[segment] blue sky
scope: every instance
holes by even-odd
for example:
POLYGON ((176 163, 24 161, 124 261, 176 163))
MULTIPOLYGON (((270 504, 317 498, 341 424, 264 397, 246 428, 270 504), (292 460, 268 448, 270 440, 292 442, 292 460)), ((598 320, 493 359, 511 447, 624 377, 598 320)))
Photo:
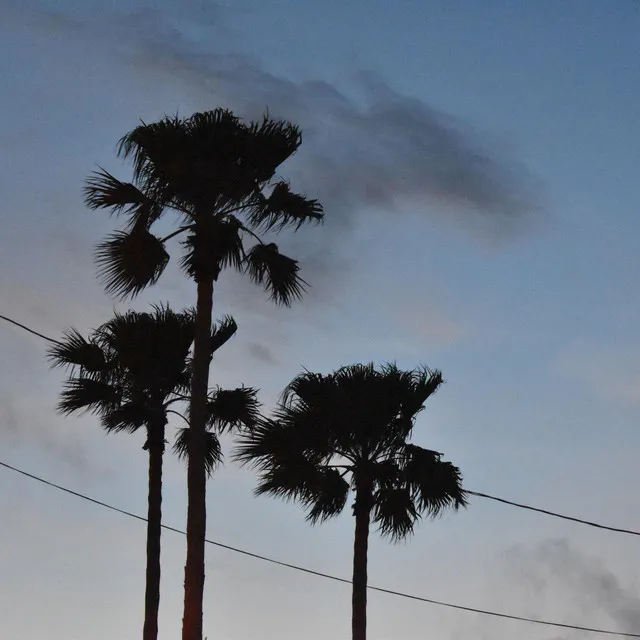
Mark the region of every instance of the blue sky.
MULTIPOLYGON (((640 5, 630 0, 369 2, 238 2, 217 5, 200 0, 178 3, 10 2, 0 1, 2 235, 0 239, 0 311, 54 337, 71 324, 85 331, 107 319, 114 306, 95 281, 92 248, 114 221, 82 208, 82 180, 98 163, 126 178, 113 149, 118 138, 142 120, 225 105, 250 118, 269 108, 273 116, 291 118, 303 127, 305 143, 282 173, 326 206, 326 225, 282 240, 298 256, 313 287, 306 300, 291 310, 273 309, 260 292, 228 275, 218 288, 217 313, 234 313, 241 331, 214 363, 212 383, 258 385, 267 404, 302 366, 325 372, 347 362, 395 360, 406 368, 422 363, 442 369, 447 381, 420 419, 415 438, 462 466, 468 488, 624 526, 640 529, 637 498, 640 395, 640 307, 636 293, 640 198, 638 183, 640 79, 637 62, 640 5)), ((372 542, 371 582, 441 600, 640 633, 633 541, 476 500, 465 513, 422 524, 412 541, 396 546, 372 542)), ((3 598, 0 605, 3 636, 59 639, 131 637, 141 627, 144 526, 3 472, 0 484, 3 598)), ((53 413, 61 377, 47 368, 41 341, 7 325, 0 330, 0 459, 136 512, 144 512, 146 460, 140 439, 105 436, 91 417, 63 419, 53 413)), ((349 591, 341 586, 211 548, 207 559, 206 632, 233 639, 346 636, 349 626, 349 591)), ((311 530, 296 506, 252 497, 253 475, 228 465, 209 484, 209 537, 347 577, 353 524, 348 516, 311 530)), ((486 619, 376 594, 371 596, 370 638, 466 637, 548 639, 575 637, 549 629, 486 619)), ((185 541, 168 533, 164 538, 161 639, 178 636, 185 541)), ((194 288, 172 269, 162 283, 135 302, 136 308, 165 299, 177 307, 194 303, 194 288)), ((164 521, 181 528, 185 515, 184 469, 168 458, 164 521)))

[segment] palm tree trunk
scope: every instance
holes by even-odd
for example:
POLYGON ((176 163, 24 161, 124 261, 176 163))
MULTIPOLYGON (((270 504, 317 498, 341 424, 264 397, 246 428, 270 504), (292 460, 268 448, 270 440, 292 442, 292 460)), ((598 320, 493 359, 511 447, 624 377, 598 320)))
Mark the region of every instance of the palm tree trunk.
POLYGON ((161 552, 162 488, 162 476, 165 430, 166 421, 163 417, 157 424, 148 425, 147 446, 149 457, 148 516, 146 550, 147 556, 145 602, 145 614, 143 632, 143 640, 157 640, 158 632, 158 613, 159 609, 161 568, 160 557, 161 552))
POLYGON ((352 640, 366 640, 367 614, 367 566, 368 542, 372 501, 372 492, 370 484, 356 480, 356 497, 354 509, 355 525, 352 589, 352 640))
POLYGON ((202 640, 205 548, 206 522, 206 479, 205 458, 206 408, 210 360, 213 289, 213 279, 201 279, 197 285, 197 300, 190 410, 190 425, 187 480, 188 490, 187 535, 187 554, 185 572, 182 640, 202 640))

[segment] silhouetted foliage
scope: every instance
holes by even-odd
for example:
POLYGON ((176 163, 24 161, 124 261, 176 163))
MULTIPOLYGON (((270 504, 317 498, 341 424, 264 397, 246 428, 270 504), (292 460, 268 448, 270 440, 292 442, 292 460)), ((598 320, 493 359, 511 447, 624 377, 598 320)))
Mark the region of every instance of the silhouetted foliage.
POLYGON ((183 222, 174 235, 184 235, 182 265, 188 276, 198 280, 202 276, 216 280, 222 268, 231 267, 248 274, 269 291, 276 302, 287 305, 301 294, 304 284, 298 275, 297 262, 281 255, 275 243, 263 244, 258 234, 270 230, 278 232, 288 227, 297 229, 304 223, 322 221, 323 213, 319 202, 292 192, 289 185, 281 180, 272 182, 277 167, 297 150, 301 142, 300 130, 292 123, 270 120, 267 115, 260 123, 245 123, 226 110, 218 109, 186 118, 168 117, 154 124, 142 124, 120 140, 119 154, 133 162, 133 183, 121 181, 103 169, 94 172, 85 184, 85 203, 92 209, 104 208, 127 218, 127 229, 113 234, 99 246, 96 255, 102 281, 109 292, 120 297, 132 296, 157 281, 170 258, 164 247, 166 240, 152 235, 150 228, 168 209, 176 213, 183 222), (255 241, 251 250, 245 247, 245 240, 255 241))
POLYGON ((133 163, 133 181, 124 183, 102 169, 92 174, 85 186, 85 204, 94 209, 105 208, 126 218, 125 229, 113 233, 97 248, 96 255, 100 278, 109 292, 120 297, 134 296, 158 280, 170 259, 165 245, 172 237, 181 237, 182 253, 180 263, 184 272, 198 284, 198 294, 189 410, 190 434, 182 436, 181 452, 188 451, 188 479, 187 551, 183 629, 183 640, 202 640, 202 603, 204 584, 204 559, 206 472, 215 466, 215 460, 207 457, 207 391, 210 359, 217 339, 211 332, 213 287, 223 269, 234 268, 264 287, 276 304, 288 305, 303 294, 305 284, 299 275, 298 261, 281 254, 275 242, 265 242, 260 234, 270 230, 277 233, 287 227, 297 229, 305 222, 320 222, 324 215, 318 201, 293 193, 284 181, 274 179, 278 166, 294 154, 302 142, 299 128, 289 122, 271 120, 267 115, 259 122, 244 122, 225 109, 216 109, 183 119, 175 116, 150 124, 143 123, 120 140, 118 154, 133 163), (153 234, 152 227, 167 211, 176 214, 180 225, 164 239, 153 234))
MULTIPOLYGON (((116 315, 85 338, 75 328, 67 331, 62 340, 48 349, 52 365, 66 367, 69 373, 58 406, 63 414, 87 411, 97 414, 103 427, 110 432, 146 430, 145 450, 149 453, 149 472, 145 616, 143 640, 156 640, 158 631, 158 611, 160 592, 160 550, 163 452, 165 448, 165 430, 172 407, 187 400, 183 390, 189 387, 192 374, 192 360, 189 356, 195 334, 195 312, 175 313, 165 306, 155 306, 152 313, 129 312, 116 315)), ((211 472, 222 458, 218 433, 244 425, 250 426, 256 421, 259 409, 255 390, 244 387, 236 390, 214 389, 208 399, 211 407, 210 431, 206 433, 205 456, 207 472, 211 472), (237 398, 236 403, 227 403, 223 411, 216 411, 219 397, 237 398)), ((237 328, 234 319, 227 315, 210 333, 219 339, 212 347, 212 352, 231 338, 237 328)), ((173 449, 180 454, 187 450, 188 430, 180 429, 173 449)))
POLYGON ((389 363, 376 370, 372 364, 345 366, 328 375, 305 372, 294 379, 285 390, 273 417, 260 419, 257 426, 241 435, 235 458, 259 469, 260 477, 256 492, 298 501, 305 507, 308 521, 315 523, 340 514, 346 505, 349 493, 353 492, 355 499, 353 507, 356 522, 353 573, 353 640, 365 640, 366 633, 367 540, 371 521, 377 526, 380 534, 394 540, 402 539, 412 533, 416 524, 423 516, 436 517, 448 508, 458 509, 466 504, 459 468, 441 459, 441 454, 409 443, 416 417, 423 409, 426 401, 442 383, 441 373, 427 368, 404 371, 389 363))

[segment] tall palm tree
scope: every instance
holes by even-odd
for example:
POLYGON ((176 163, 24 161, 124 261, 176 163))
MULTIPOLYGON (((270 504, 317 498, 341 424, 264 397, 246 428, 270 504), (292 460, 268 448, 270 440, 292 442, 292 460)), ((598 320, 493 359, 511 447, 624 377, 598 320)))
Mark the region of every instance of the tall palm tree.
MULTIPOLYGON (((158 306, 150 313, 130 312, 116 315, 85 338, 76 330, 67 331, 63 339, 50 348, 49 355, 54 365, 72 367, 59 403, 59 410, 65 414, 88 410, 98 414, 103 427, 110 432, 126 431, 132 433, 142 429, 146 431, 145 449, 149 457, 148 486, 148 517, 146 549, 147 556, 143 640, 156 640, 158 633, 158 617, 161 572, 160 555, 163 454, 165 449, 165 430, 172 405, 184 402, 191 375, 190 351, 195 331, 195 314, 191 311, 176 313, 166 307, 158 306)), ((221 430, 241 423, 252 427, 257 416, 257 404, 254 390, 242 388, 235 390, 216 389, 208 398, 208 424, 221 430)), ((232 336, 236 329, 235 322, 228 316, 212 329, 216 350, 232 336)), ((209 432, 207 452, 205 458, 207 471, 211 471, 220 460, 220 446, 215 432, 209 432)), ((180 430, 174 448, 181 453, 184 437, 180 430)))
POLYGON ((344 510, 350 490, 354 495, 353 513, 355 517, 352 600, 352 640, 366 640, 367 562, 369 530, 372 522, 377 525, 381 534, 393 540, 399 540, 411 534, 417 521, 424 515, 435 517, 447 508, 457 509, 466 504, 459 468, 441 459, 441 454, 409 443, 417 414, 423 409, 426 401, 442 383, 441 373, 424 368, 404 372, 390 363, 376 370, 373 364, 342 367, 329 375, 306 372, 298 376, 288 385, 273 418, 261 420, 256 428, 240 436, 236 457, 240 462, 252 464, 260 470, 260 479, 255 493, 272 495, 301 502, 307 511, 307 519, 313 524, 339 514, 344 510))
POLYGON ((204 459, 206 432, 206 403, 210 358, 210 333, 214 286, 224 268, 231 267, 249 276, 253 281, 264 286, 276 303, 287 305, 302 295, 306 283, 300 278, 298 262, 280 253, 275 242, 266 242, 261 234, 322 220, 322 207, 318 202, 292 192, 287 182, 275 177, 277 168, 297 150, 301 143, 301 131, 289 122, 271 120, 268 115, 258 122, 243 122, 228 110, 217 109, 185 118, 167 117, 158 122, 137 127, 121 140, 118 154, 133 161, 133 182, 127 184, 101 169, 88 179, 85 194, 88 207, 105 208, 127 217, 127 226, 106 239, 97 250, 98 269, 108 292, 122 297, 133 296, 159 279, 169 259, 165 243, 174 236, 183 236, 181 266, 197 287, 196 323, 189 411, 187 547, 182 640, 202 640, 202 615, 206 522, 206 472, 204 459), (150 230, 168 210, 177 215, 178 227, 163 238, 155 235, 150 230), (255 243, 246 249, 247 241, 255 243))

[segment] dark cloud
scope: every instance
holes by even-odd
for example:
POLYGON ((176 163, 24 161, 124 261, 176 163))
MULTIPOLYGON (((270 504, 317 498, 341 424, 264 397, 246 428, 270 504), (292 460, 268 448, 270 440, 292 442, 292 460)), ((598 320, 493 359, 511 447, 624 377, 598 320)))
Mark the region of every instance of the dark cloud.
POLYGON ((251 342, 248 346, 248 352, 251 357, 266 364, 273 365, 277 364, 277 360, 275 356, 271 350, 264 345, 255 342, 251 342))
MULTIPOLYGON (((79 28, 77 15, 67 28, 110 47, 119 47, 133 67, 147 77, 155 73, 190 86, 189 101, 202 109, 224 104, 248 119, 260 116, 267 108, 273 117, 290 119, 302 127, 306 144, 286 169, 287 176, 345 218, 367 207, 398 209, 408 206, 420 210, 432 205, 448 206, 463 212, 477 211, 510 219, 538 208, 525 170, 486 145, 470 127, 421 100, 397 92, 381 77, 365 71, 355 78, 349 93, 326 81, 295 81, 268 71, 250 57, 237 53, 224 53, 231 17, 217 5, 203 15, 201 3, 192 0, 189 7, 177 14, 162 8, 139 8, 116 14, 84 18, 79 28), (211 30, 207 39, 191 35, 203 20, 211 30)), ((47 24, 65 24, 57 13, 55 21, 49 16, 47 24)))
POLYGON ((591 616, 592 621, 598 613, 604 613, 617 624, 615 630, 630 633, 638 633, 640 629, 640 598, 637 592, 623 585, 615 574, 604 565, 599 559, 585 555, 567 540, 562 539, 546 540, 532 549, 515 548, 510 550, 507 557, 511 572, 516 576, 517 582, 524 583, 536 594, 556 599, 560 594, 583 613, 591 616))
MULTIPOLYGON (((293 187, 321 200, 328 214, 323 228, 306 228, 298 234, 285 234, 277 241, 282 250, 301 261, 303 276, 312 286, 308 299, 331 303, 348 284, 348 275, 356 262, 349 251, 349 230, 366 222, 364 216, 376 209, 385 213, 407 210, 431 215, 441 211, 462 222, 466 229, 491 241, 518 228, 536 206, 527 172, 480 140, 480 136, 461 122, 418 99, 401 94, 375 74, 361 72, 347 90, 324 80, 299 81, 273 73, 250 57, 237 53, 250 34, 240 33, 242 22, 238 11, 216 6, 204 16, 200 0, 193 0, 179 11, 159 4, 152 9, 137 6, 125 11, 101 10, 79 5, 72 15, 40 10, 42 28, 72 39, 93 51, 108 52, 110 68, 123 79, 135 77, 136 89, 150 105, 160 88, 178 102, 167 103, 166 97, 151 109, 136 107, 139 117, 155 117, 159 110, 173 113, 179 105, 181 112, 225 106, 248 118, 258 117, 268 108, 272 116, 290 119, 303 127, 304 145, 282 170, 282 175, 291 180, 293 187), (209 30, 203 37, 203 24, 209 30)), ((264 297, 248 286, 242 285, 233 293, 252 307, 264 305, 264 297)), ((99 157, 100 162, 109 163, 109 158, 99 157)))
POLYGON ((456 208, 506 216, 522 215, 533 206, 524 172, 514 164, 485 148, 468 127, 420 100, 395 92, 383 79, 370 74, 362 74, 354 84, 358 94, 349 95, 325 81, 296 82, 269 72, 247 57, 203 51, 179 34, 162 29, 152 31, 147 23, 139 35, 139 49, 132 61, 140 70, 161 72, 187 82, 248 117, 256 117, 268 107, 273 116, 289 119, 299 124, 304 132, 305 144, 290 168, 305 188, 344 213, 368 207, 395 209, 403 205, 446 204, 456 208))

